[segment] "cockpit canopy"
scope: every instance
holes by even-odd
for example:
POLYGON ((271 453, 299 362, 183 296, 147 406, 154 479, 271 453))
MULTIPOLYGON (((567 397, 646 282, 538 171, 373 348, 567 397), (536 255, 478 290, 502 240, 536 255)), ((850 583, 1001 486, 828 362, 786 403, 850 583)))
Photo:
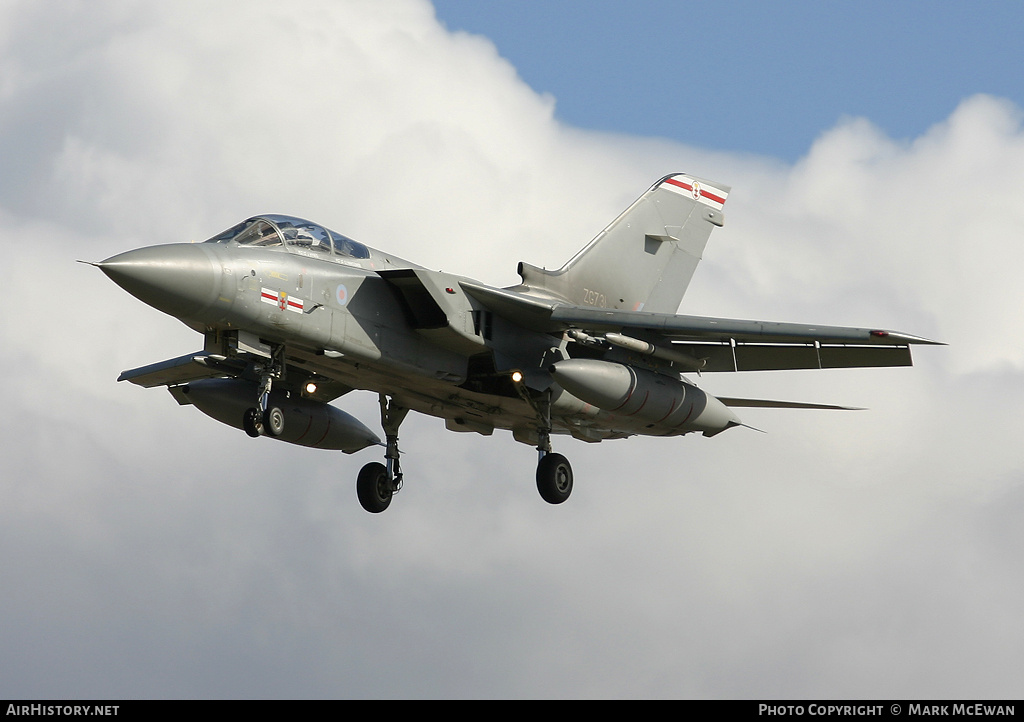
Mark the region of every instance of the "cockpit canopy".
POLYGON ((341 234, 300 218, 273 214, 253 217, 207 240, 208 243, 226 243, 230 242, 253 247, 269 247, 278 246, 360 259, 369 258, 370 254, 367 247, 341 234))

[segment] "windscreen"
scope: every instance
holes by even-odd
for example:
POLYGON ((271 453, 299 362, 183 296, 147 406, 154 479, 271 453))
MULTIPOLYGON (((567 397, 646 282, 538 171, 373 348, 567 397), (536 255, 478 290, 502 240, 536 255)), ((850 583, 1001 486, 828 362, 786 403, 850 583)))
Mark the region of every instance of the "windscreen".
POLYGON ((243 245, 255 247, 287 246, 291 248, 321 252, 327 254, 334 253, 338 255, 359 259, 370 258, 370 253, 367 247, 337 232, 328 230, 318 224, 295 217, 279 215, 266 215, 249 219, 211 238, 205 242, 218 243, 234 242, 243 245))

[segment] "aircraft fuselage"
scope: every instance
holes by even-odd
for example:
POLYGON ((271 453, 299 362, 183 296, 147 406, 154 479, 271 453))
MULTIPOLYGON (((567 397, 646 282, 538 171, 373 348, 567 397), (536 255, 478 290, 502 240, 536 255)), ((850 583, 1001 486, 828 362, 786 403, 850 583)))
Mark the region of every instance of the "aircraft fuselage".
MULTIPOLYGON (((252 248, 211 242, 147 247, 115 256, 99 264, 104 272, 139 299, 175 317, 207 336, 207 351, 229 354, 284 347, 289 361, 310 372, 356 388, 394 395, 409 409, 445 419, 449 429, 489 433, 496 427, 512 431, 520 442, 537 444, 537 411, 515 385, 525 383, 536 391, 551 391, 551 430, 592 441, 635 434, 674 435, 696 431, 715 433, 735 423, 735 417, 696 387, 667 382, 700 398, 701 407, 714 406, 714 410, 695 409, 685 423, 657 424, 660 419, 605 410, 566 391, 555 383, 547 367, 560 360, 564 339, 520 327, 497 315, 467 293, 459 283, 470 279, 428 270, 372 249, 365 259, 323 258, 323 254, 282 247, 252 248)), ((604 379, 597 373, 591 382, 600 395, 604 379)))
POLYGON ((741 424, 730 407, 841 408, 827 405, 711 396, 681 375, 685 372, 739 371, 911 365, 910 345, 935 342, 895 331, 676 315, 712 230, 722 226, 729 187, 680 173, 663 177, 557 271, 519 263, 520 285, 499 289, 459 276, 433 271, 373 249, 315 223, 279 214, 253 217, 200 244, 173 244, 136 249, 95 264, 131 294, 204 334, 203 350, 122 373, 120 378, 145 387, 166 385, 176 399, 255 437, 261 435, 304 446, 355 452, 374 444, 385 445, 385 462, 364 465, 356 483, 360 501, 369 512, 383 512, 402 483, 397 430, 410 410, 444 419, 448 429, 489 435, 498 427, 538 449, 537 487, 544 500, 561 504, 572 491, 572 470, 565 457, 552 451, 551 434, 566 434, 592 442, 635 435, 674 436, 697 432, 709 437, 741 424), (384 439, 329 402, 355 389, 377 392, 384 439))

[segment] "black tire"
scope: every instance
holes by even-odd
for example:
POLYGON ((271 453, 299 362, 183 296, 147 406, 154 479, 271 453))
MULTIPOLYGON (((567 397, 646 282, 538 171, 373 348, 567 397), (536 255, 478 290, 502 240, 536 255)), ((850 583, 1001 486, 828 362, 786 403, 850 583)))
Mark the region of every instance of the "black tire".
POLYGON ((357 495, 363 508, 370 513, 380 513, 387 509, 393 496, 393 488, 385 466, 377 462, 371 462, 361 469, 357 478, 357 495))
POLYGON ((260 411, 256 408, 250 408, 243 414, 243 428, 247 435, 254 438, 261 436, 262 424, 260 418, 260 411))
POLYGON ((536 475, 538 491, 543 499, 551 504, 560 504, 567 500, 571 493, 573 485, 573 474, 570 463, 563 455, 555 453, 548 453, 539 462, 536 475))
POLYGON ((262 421, 264 432, 271 437, 278 437, 283 433, 285 424, 284 414, 279 407, 270 407, 263 413, 262 421))

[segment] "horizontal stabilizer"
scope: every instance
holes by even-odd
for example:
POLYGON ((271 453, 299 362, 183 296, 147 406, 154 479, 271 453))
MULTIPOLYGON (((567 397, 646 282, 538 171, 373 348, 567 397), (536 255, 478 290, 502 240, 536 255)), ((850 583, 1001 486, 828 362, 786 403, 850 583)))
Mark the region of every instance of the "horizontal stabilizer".
POLYGON ((200 379, 225 375, 226 371, 221 366, 224 361, 223 357, 215 357, 203 352, 198 352, 124 371, 118 377, 117 381, 126 381, 147 388, 165 385, 181 384, 200 379))
POLYGON ((778 408, 801 409, 832 410, 866 410, 860 407, 851 407, 835 405, 820 404, 758 399, 750 399, 723 397, 718 397, 721 402, 728 407, 751 408, 778 408))

